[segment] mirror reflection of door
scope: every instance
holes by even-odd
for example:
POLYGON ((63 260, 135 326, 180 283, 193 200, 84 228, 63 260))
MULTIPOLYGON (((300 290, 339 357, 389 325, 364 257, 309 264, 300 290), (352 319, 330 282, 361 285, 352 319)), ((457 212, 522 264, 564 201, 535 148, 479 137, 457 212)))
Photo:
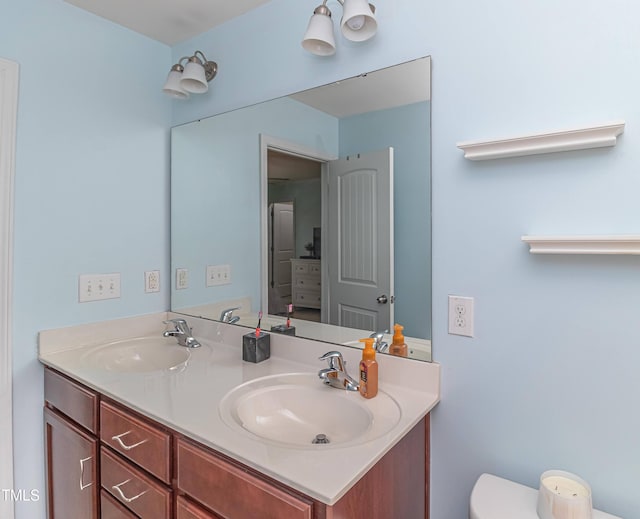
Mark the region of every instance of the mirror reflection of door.
POLYGON ((268 292, 269 314, 284 315, 290 302, 293 306, 293 316, 297 318, 368 330, 383 330, 391 328, 393 321, 394 281, 393 242, 393 148, 327 161, 328 186, 322 190, 322 174, 323 162, 273 149, 268 149, 268 205, 269 209, 268 292), (322 236, 323 245, 320 251, 318 235, 322 236), (293 217, 293 204, 298 208, 293 217))
POLYGON ((292 202, 269 203, 269 229, 268 252, 269 270, 268 289, 269 313, 276 315, 284 313, 291 299, 291 260, 295 255, 294 216, 294 206, 292 202))
POLYGON ((274 315, 286 315, 288 304, 293 304, 294 316, 299 319, 320 321, 320 286, 312 282, 315 275, 320 282, 320 271, 306 265, 302 267, 306 272, 295 271, 293 260, 304 263, 310 262, 318 264, 321 260, 318 242, 313 236, 322 225, 321 204, 321 162, 305 157, 268 148, 267 159, 267 198, 270 216, 272 207, 274 216, 269 218, 268 269, 268 313, 274 315))
POLYGON ((328 271, 329 323, 341 326, 366 330, 391 330, 393 322, 394 280, 393 204, 393 147, 384 150, 355 155, 329 162, 328 211, 329 230, 327 248, 328 271))

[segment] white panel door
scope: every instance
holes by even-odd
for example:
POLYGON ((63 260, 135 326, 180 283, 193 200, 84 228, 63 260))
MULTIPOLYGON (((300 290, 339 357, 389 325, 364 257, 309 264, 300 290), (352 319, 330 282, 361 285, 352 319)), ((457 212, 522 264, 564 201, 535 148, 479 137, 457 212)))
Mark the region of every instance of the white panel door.
POLYGON ((269 304, 268 313, 277 314, 285 312, 287 306, 291 301, 291 260, 295 255, 294 218, 293 202, 271 203, 269 209, 270 214, 269 247, 269 304))
POLYGON ((330 162, 328 174, 328 286, 328 299, 329 323, 354 328, 379 331, 392 328, 393 320, 394 279, 393 246, 393 147, 383 150, 349 157, 330 162))

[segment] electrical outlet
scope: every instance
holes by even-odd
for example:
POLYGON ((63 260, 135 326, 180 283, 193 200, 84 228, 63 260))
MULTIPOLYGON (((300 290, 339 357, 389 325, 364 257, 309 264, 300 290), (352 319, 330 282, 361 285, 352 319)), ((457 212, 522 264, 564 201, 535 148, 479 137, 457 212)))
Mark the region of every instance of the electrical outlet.
POLYGON ((111 274, 83 274, 79 276, 79 302, 88 302, 107 299, 120 298, 120 273, 113 273, 111 274))
POLYGON ((176 268, 176 289, 179 290, 188 288, 188 269, 182 268, 176 268))
POLYGON ((231 269, 230 265, 209 265, 206 269, 206 286, 209 287, 227 284, 231 284, 231 269))
POLYGON ((160 271, 156 270, 152 271, 145 271, 145 293, 151 293, 160 291, 160 271))
POLYGON ((449 320, 448 333, 451 334, 472 337, 474 336, 474 298, 470 297, 456 296, 449 295, 449 320))

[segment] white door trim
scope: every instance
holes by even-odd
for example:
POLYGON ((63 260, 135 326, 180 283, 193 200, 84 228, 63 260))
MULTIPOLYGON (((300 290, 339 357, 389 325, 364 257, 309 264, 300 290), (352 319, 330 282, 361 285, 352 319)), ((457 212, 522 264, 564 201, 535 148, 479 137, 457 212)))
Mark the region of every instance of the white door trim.
MULTIPOLYGON (((12 269, 13 247, 13 202, 15 159, 16 125, 18 94, 18 80, 19 68, 17 63, 0 58, 0 242, 0 317, 0 461, 0 489, 13 489, 12 398, 12 336, 11 332, 12 318, 12 269)), ((11 499, 0 499, 0 518, 14 518, 14 507, 11 499)))
POLYGON ((264 134, 260 134, 260 219, 261 249, 260 253, 261 259, 261 309, 266 312, 268 308, 268 218, 266 217, 268 209, 268 149, 274 149, 292 155, 294 155, 325 163, 331 160, 338 158, 323 151, 321 151, 279 138, 270 136, 264 134))

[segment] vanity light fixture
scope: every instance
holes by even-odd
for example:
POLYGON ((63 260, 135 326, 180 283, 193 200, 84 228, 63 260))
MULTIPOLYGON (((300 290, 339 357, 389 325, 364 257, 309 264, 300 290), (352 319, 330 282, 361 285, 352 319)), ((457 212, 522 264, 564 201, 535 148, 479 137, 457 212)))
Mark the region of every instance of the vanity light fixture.
POLYGON ((217 63, 208 60, 201 51, 197 50, 193 56, 182 57, 177 64, 173 65, 169 73, 165 84, 163 88, 163 92, 173 97, 183 99, 188 98, 190 92, 199 94, 207 92, 208 88, 208 83, 216 76, 218 68, 217 63), (183 66, 185 60, 188 62, 183 66))
MULTIPOLYGON (((340 25, 343 36, 351 41, 359 42, 368 40, 376 34, 377 24, 375 17, 375 6, 364 0, 337 0, 343 6, 343 14, 340 25)), ((334 54, 336 50, 333 25, 331 18, 331 12, 326 5, 328 0, 324 0, 322 4, 316 8, 309 22, 302 44, 304 49, 318 56, 329 56, 334 54)))

